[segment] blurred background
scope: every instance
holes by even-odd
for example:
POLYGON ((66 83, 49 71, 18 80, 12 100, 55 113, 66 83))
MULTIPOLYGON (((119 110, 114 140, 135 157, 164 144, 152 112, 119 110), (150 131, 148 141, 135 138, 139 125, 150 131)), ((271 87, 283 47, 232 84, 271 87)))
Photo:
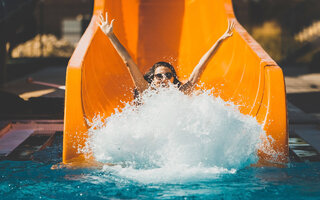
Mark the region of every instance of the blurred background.
POLYGON ((86 28, 90 20, 93 7, 93 0, 70 0, 66 1, 62 0, 0 0, 0 25, 1 35, 0 39, 1 57, 1 75, 0 82, 2 85, 6 82, 16 78, 21 74, 32 71, 36 68, 46 65, 54 64, 66 64, 82 34, 86 28), (25 70, 26 65, 31 67, 25 70), (6 68, 2 66, 6 64, 6 68))
POLYGON ((33 118, 63 118, 64 100, 64 90, 58 87, 65 85, 65 74, 68 61, 74 50, 80 38, 90 21, 93 8, 93 0, 0 0, 0 105, 0 119, 33 118), (54 83, 53 87, 41 84, 42 82, 47 83, 54 83), (32 80, 38 80, 39 84, 32 80))
MULTIPOLYGON (((67 63, 75 47, 90 21, 93 8, 93 0, 0 0, 0 97, 1 101, 0 108, 0 118, 8 118, 8 113, 29 113, 38 115, 51 113, 53 117, 63 118, 63 106, 64 90, 37 84, 25 80, 30 77, 38 81, 53 83, 59 86, 64 85, 67 63), (57 106, 52 106, 55 101, 57 106)), ((298 80, 289 78, 300 76, 300 80, 309 79, 298 86, 301 88, 309 88, 313 92, 318 91, 318 77, 301 77, 307 74, 320 72, 320 0, 233 0, 234 8, 237 19, 283 69, 286 76, 288 93, 297 94, 298 80), (309 82, 313 78, 315 82, 309 82)), ((300 102, 289 96, 287 96, 298 104, 300 102)))
POLYGON ((282 68, 298 65, 308 67, 310 72, 319 72, 320 68, 317 64, 320 60, 320 50, 319 46, 320 32, 320 11, 319 13, 320 4, 320 0, 237 0, 233 0, 236 16, 240 22, 247 30, 261 45, 278 64, 280 64, 282 68))

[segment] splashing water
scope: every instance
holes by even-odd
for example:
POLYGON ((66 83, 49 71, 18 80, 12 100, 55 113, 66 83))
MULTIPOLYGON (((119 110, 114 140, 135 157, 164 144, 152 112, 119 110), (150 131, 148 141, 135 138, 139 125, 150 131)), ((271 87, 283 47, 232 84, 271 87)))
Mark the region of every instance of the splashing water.
POLYGON ((257 150, 261 141, 260 137, 265 135, 261 125, 252 117, 241 114, 236 106, 219 98, 214 98, 210 90, 197 95, 189 96, 179 92, 177 88, 171 86, 167 88, 161 88, 157 90, 147 90, 142 96, 143 102, 142 106, 136 106, 132 103, 127 103, 121 112, 117 111, 106 119, 97 118, 92 122, 86 147, 91 151, 96 159, 101 162, 119 164, 115 167, 105 166, 105 170, 126 178, 143 182, 172 182, 176 181, 213 178, 220 174, 227 173, 233 173, 257 161, 257 150))

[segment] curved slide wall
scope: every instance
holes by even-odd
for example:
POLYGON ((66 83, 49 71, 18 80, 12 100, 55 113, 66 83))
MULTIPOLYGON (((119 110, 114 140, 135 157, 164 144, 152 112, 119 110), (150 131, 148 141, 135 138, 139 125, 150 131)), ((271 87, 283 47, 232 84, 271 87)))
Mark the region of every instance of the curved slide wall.
MULTIPOLYGON (((63 153, 63 162, 68 163, 78 160, 87 159, 76 149, 83 146, 87 138, 88 125, 86 119, 90 120, 97 114, 109 116, 113 113, 115 108, 123 106, 122 101, 131 101, 133 84, 127 69, 107 38, 101 31, 96 23, 99 13, 108 11, 110 19, 115 19, 114 32, 129 51, 143 73, 147 71, 156 61, 170 61, 176 68, 180 79, 184 80, 190 75, 194 67, 202 56, 226 30, 228 19, 235 19, 231 0, 116 0, 95 0, 94 13, 90 25, 82 37, 68 64, 66 84, 65 115, 63 153)), ((258 152, 260 159, 275 162, 287 162, 288 156, 288 134, 284 78, 280 68, 244 29, 237 21, 233 36, 223 43, 203 74, 201 80, 207 88, 215 87, 215 93, 225 100, 230 100, 239 106, 242 113, 256 117, 259 122, 263 124, 266 131, 274 140, 269 153, 258 152)))

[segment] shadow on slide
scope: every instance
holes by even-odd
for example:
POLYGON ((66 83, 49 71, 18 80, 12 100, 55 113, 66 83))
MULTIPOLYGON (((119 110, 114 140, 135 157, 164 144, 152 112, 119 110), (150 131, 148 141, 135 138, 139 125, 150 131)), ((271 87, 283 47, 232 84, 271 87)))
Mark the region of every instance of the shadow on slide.
MULTIPOLYGON (((235 19, 231 0, 163 0, 159 1, 143 0, 130 1, 126 0, 95 0, 94 13, 90 24, 80 41, 70 61, 67 69, 63 150, 63 162, 68 163, 78 160, 85 159, 81 153, 77 153, 77 148, 83 146, 87 138, 88 127, 85 118, 91 119, 98 113, 109 116, 113 113, 115 108, 123 106, 122 101, 129 101, 133 99, 132 91, 133 83, 125 66, 106 36, 102 32, 96 24, 97 16, 102 12, 108 12, 111 19, 116 19, 114 30, 119 39, 128 50, 144 74, 154 63, 161 61, 171 62, 177 69, 178 76, 182 79, 189 76, 201 57, 224 32, 228 24, 228 19, 235 19)), ((241 112, 255 117, 263 126, 268 135, 274 139, 269 154, 258 152, 261 161, 269 161, 279 163, 284 163, 288 161, 288 132, 285 89, 283 74, 280 68, 237 21, 233 36, 224 43, 210 62, 202 76, 201 80, 207 88, 216 88, 216 95, 227 101, 231 101, 238 105, 241 112)))

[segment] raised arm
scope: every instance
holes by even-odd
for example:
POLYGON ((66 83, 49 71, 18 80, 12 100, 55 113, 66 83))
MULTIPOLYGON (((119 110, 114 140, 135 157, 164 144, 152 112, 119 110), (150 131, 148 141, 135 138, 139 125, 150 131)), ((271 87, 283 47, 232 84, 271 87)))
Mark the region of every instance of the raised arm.
POLYGON ((218 48, 224 40, 233 35, 232 30, 234 27, 234 22, 232 21, 228 21, 228 27, 226 31, 216 42, 203 56, 200 60, 199 62, 194 69, 188 80, 185 84, 181 86, 180 90, 186 93, 190 93, 193 89, 196 84, 197 84, 207 65, 210 60, 216 52, 218 48))
POLYGON ((120 42, 116 36, 113 32, 113 25, 114 19, 112 20, 110 24, 109 25, 108 19, 108 15, 106 12, 106 18, 105 20, 102 14, 100 14, 100 21, 99 26, 109 39, 112 44, 128 68, 129 72, 137 90, 141 93, 148 88, 148 83, 147 83, 138 67, 128 52, 125 48, 120 42))

